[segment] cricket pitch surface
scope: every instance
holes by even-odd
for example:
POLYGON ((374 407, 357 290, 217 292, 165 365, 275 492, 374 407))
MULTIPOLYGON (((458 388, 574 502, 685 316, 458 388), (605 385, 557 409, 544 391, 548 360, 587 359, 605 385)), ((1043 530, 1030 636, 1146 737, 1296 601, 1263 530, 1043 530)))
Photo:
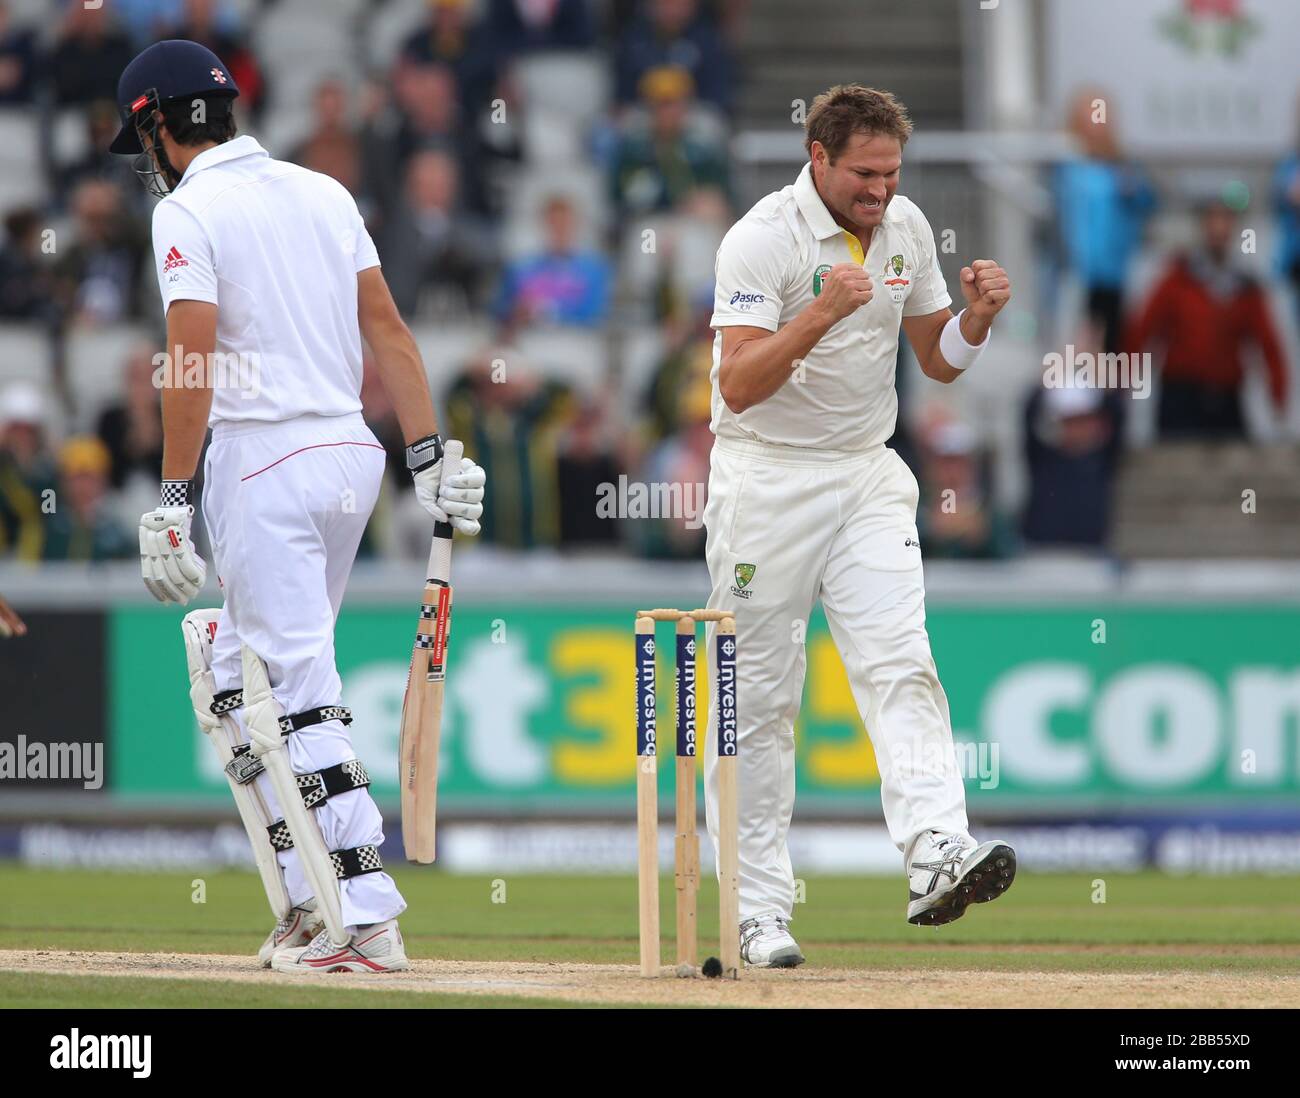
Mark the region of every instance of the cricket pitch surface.
POLYGON ((0 950, 0 971, 16 974, 202 981, 282 987, 345 989, 395 993, 433 993, 557 1001, 574 1005, 822 1008, 995 1007, 1300 1007, 1300 976, 1229 973, 1067 973, 1048 971, 999 972, 912 970, 861 970, 807 966, 794 970, 747 970, 738 981, 677 978, 667 965, 659 979, 642 979, 635 965, 414 960, 410 971, 383 975, 323 974, 291 976, 260 969, 250 957, 172 953, 81 952, 48 950, 0 950))

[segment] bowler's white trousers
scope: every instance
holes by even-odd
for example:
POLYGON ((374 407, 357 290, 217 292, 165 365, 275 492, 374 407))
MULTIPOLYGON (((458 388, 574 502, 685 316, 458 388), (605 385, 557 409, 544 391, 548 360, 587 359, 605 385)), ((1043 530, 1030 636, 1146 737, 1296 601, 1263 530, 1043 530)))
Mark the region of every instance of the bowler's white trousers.
MULTIPOLYGON (((795 727, 807 668, 803 636, 816 599, 820 598, 878 762, 885 820, 892 840, 906 857, 914 840, 929 828, 966 834, 965 795, 953 747, 948 703, 936 671, 925 626, 923 572, 916 525, 917 481, 901 458, 883 445, 860 453, 828 452, 722 439, 714 441, 706 512, 706 553, 712 586, 709 608, 733 611, 737 630, 737 673, 740 911, 742 920, 767 914, 793 917, 794 880, 787 839, 795 798, 795 727), (737 575, 737 565, 755 566, 746 583, 737 575)), ((716 711, 710 706, 705 768, 706 821, 717 849, 716 711)), ((709 627, 710 682, 714 682, 714 626, 709 627)))
MULTIPOLYGON (((202 507, 225 600, 212 654, 216 690, 239 689, 242 679, 240 644, 247 644, 266 662, 272 692, 286 714, 346 703, 335 663, 334 628, 347 580, 384 473, 384 451, 359 413, 335 417, 308 415, 276 423, 217 423, 207 454, 202 507)), ((382 818, 367 788, 338 793, 312 810, 330 851, 383 843, 382 818)), ((287 757, 295 774, 311 773, 356 758, 346 725, 333 720, 301 729, 286 737, 287 757)), ((340 882, 343 921, 350 927, 395 918, 406 906, 390 876, 380 870, 340 882)), ((279 854, 292 903, 300 904, 313 895, 294 849, 279 854)), ((256 780, 273 813, 283 815, 266 774, 256 780)), ((247 737, 241 709, 233 713, 247 737)))

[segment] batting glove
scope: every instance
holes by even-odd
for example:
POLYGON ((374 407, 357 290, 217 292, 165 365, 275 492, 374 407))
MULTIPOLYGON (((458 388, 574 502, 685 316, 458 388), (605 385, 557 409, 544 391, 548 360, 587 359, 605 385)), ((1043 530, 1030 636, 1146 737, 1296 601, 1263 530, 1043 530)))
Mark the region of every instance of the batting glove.
POLYGON ((460 471, 449 472, 440 480, 437 503, 457 531, 472 536, 480 532, 481 526, 478 520, 482 516, 486 479, 485 470, 468 457, 462 457, 460 471))
POLYGON ((172 602, 184 605, 191 601, 202 588, 206 577, 206 563, 198 556, 190 536, 191 521, 195 509, 189 504, 182 506, 166 506, 144 514, 140 520, 139 537, 142 578, 148 590, 159 602, 172 602))
MULTIPOLYGON (((434 434, 407 447, 408 466, 412 471, 417 499, 421 505, 437 522, 450 523, 454 529, 471 536, 479 533, 486 476, 485 471, 470 459, 461 456, 458 469, 449 468, 444 478, 443 442, 434 434)), ((463 453, 463 446, 450 440, 446 447, 463 453)))

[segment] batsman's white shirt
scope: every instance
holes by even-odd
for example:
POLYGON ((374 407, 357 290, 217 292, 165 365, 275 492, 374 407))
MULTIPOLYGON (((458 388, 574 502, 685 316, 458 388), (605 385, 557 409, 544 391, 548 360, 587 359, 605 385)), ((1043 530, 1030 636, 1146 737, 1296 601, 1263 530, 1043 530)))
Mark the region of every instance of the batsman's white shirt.
POLYGON ((218 304, 217 352, 256 355, 256 386, 228 383, 215 388, 210 421, 284 421, 303 414, 340 415, 361 411, 362 354, 357 307, 357 272, 379 265, 376 249, 348 190, 328 176, 273 159, 252 137, 242 136, 198 154, 174 191, 157 205, 153 214, 152 235, 164 310, 179 298, 218 304))
MULTIPOLYGON (((346 703, 334 659, 333 628, 361 536, 376 501, 384 467, 384 451, 361 417, 361 341, 357 308, 357 273, 379 262, 351 195, 332 178, 272 159, 251 137, 241 137, 198 154, 175 190, 154 210, 153 237, 164 308, 181 299, 209 302, 218 308, 217 351, 245 357, 256 367, 252 376, 216 375, 202 505, 224 603, 213 651, 213 673, 219 692, 241 686, 240 644, 245 642, 266 661, 274 695, 287 714, 346 703)), ((330 850, 383 844, 382 818, 367 788, 336 794, 313 810, 330 850)), ((308 774, 356 757, 347 727, 333 719, 287 736, 288 758, 295 773, 308 774)), ((353 926, 395 918, 406 906, 388 874, 376 871, 340 883, 344 921, 353 926)), ((279 854, 292 902, 301 903, 313 895, 294 850, 279 854)), ((279 808, 268 778, 260 777, 260 789, 278 814, 279 808)))
MULTIPOLYGON (((925 630, 923 571, 916 522, 918 484, 904 462, 883 444, 896 425, 894 365, 902 316, 938 312, 951 302, 935 259, 932 233, 919 209, 902 196, 894 196, 864 255, 858 240, 840 229, 822 202, 806 166, 796 183, 761 200, 727 235, 718 253, 714 328, 743 324, 776 331, 814 301, 823 274, 838 262, 864 262, 874 282, 874 300, 834 326, 807 357, 804 377, 787 382, 773 397, 737 415, 726 408, 717 386, 721 331, 716 336, 713 378, 714 444, 705 519, 712 608, 730 610, 736 618, 741 919, 771 914, 793 917, 794 879, 787 843, 795 796, 795 726, 805 681, 805 626, 816 601, 821 601, 877 758, 886 824, 905 861, 916 838, 928 828, 965 833, 968 826, 948 712, 925 630)), ((717 849, 716 712, 711 711, 705 761, 707 821, 717 849)))

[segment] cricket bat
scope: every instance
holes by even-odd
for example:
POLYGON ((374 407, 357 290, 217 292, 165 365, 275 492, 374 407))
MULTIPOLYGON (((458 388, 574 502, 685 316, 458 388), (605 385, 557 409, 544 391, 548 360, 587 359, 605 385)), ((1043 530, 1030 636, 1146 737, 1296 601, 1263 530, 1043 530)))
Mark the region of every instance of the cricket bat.
MULTIPOLYGON (((435 831, 440 732, 443 706, 452 597, 450 570, 453 529, 450 523, 435 523, 421 609, 409 667, 400 728, 401 819, 405 855, 409 861, 428 865, 436 858, 435 831)), ((462 443, 449 440, 443 454, 443 471, 460 470, 463 453, 462 443)))

